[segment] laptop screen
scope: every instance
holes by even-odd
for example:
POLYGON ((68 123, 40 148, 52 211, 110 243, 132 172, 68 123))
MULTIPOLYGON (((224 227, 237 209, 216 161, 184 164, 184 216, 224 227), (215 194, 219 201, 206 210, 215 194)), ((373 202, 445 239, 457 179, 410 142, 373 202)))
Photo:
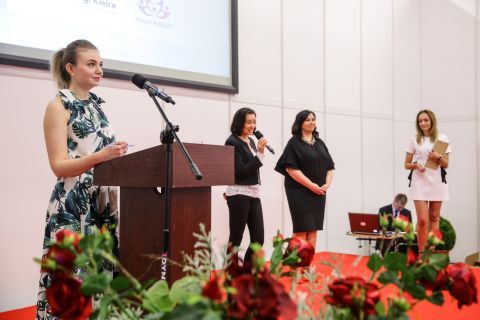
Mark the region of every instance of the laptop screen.
POLYGON ((350 224, 351 232, 355 233, 380 233, 378 219, 378 214, 364 213, 349 213, 349 220, 350 224))

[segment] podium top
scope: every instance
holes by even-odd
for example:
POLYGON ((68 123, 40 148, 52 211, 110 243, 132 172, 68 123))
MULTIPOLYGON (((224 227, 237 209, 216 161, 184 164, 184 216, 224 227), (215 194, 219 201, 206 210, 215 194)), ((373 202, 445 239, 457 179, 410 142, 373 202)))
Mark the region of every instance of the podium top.
MULTIPOLYGON (((203 180, 196 180, 177 143, 172 144, 173 149, 172 162, 172 187, 176 188, 199 187, 234 184, 234 148, 230 146, 211 145, 203 144, 185 143, 184 145, 203 175, 203 180)), ((94 167, 94 185, 109 186, 136 187, 165 187, 166 145, 160 145, 147 149, 143 150, 102 163, 94 167)))

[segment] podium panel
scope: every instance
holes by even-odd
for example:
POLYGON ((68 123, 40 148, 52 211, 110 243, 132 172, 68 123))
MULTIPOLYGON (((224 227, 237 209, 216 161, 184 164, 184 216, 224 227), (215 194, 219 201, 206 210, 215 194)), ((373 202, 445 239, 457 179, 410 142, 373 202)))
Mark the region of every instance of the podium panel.
MULTIPOLYGON (((161 269, 160 255, 163 247, 164 213, 165 196, 157 191, 157 187, 165 187, 165 169, 166 151, 165 146, 160 145, 99 164, 94 168, 94 185, 113 186, 120 186, 120 261, 132 274, 143 282, 153 278, 160 279, 165 270, 161 269), (151 256, 157 256, 157 260, 153 260, 151 256)), ((196 180, 182 155, 178 145, 173 143, 173 155, 171 201, 171 218, 169 248, 169 259, 183 264, 183 252, 192 254, 195 241, 192 232, 198 232, 200 223, 205 224, 207 230, 211 230, 211 186, 234 184, 234 148, 229 146, 185 144, 188 151, 204 175, 202 180, 196 180)), ((170 264, 165 278, 170 284, 183 275, 180 267, 170 264)))

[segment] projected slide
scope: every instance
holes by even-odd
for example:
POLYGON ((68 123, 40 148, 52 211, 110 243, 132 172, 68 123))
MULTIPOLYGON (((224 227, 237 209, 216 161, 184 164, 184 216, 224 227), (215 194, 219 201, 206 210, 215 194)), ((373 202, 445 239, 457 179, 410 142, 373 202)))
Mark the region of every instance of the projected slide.
POLYGON ((98 47, 105 62, 105 68, 118 71, 123 74, 138 73, 156 77, 228 87, 232 86, 232 15, 232 0, 40 0, 0 0, 0 53, 9 57, 32 58, 48 61, 54 51, 77 39, 88 39, 98 47))

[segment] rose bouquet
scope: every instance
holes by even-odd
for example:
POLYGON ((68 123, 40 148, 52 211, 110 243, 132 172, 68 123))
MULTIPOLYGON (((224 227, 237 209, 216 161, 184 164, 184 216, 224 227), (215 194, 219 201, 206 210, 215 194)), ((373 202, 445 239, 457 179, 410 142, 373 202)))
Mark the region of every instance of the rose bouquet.
MULTIPOLYGON (((412 248, 412 243, 415 237, 413 224, 401 217, 393 220, 393 225, 395 229, 395 238, 401 231, 408 245, 407 254, 395 252, 388 253, 390 248, 387 248, 387 253, 383 258, 376 254, 371 255, 367 265, 372 272, 369 281, 362 278, 348 276, 336 279, 328 285, 329 291, 325 296, 326 301, 330 308, 328 314, 334 318, 349 319, 408 319, 407 312, 413 308, 419 302, 425 300, 437 305, 444 305, 444 293, 447 292, 457 300, 459 308, 477 302, 477 291, 476 280, 470 268, 463 263, 449 264, 448 256, 434 253, 435 246, 442 243, 442 237, 440 232, 430 233, 427 240, 427 246, 424 252, 419 256, 412 248), (393 285, 398 289, 396 294, 387 297, 386 304, 380 300, 381 292, 388 285, 393 285)), ((385 229, 388 222, 387 217, 380 217, 380 224, 385 229)))
MULTIPOLYGON (((194 256, 185 256, 184 271, 187 275, 173 283, 171 287, 164 281, 150 281, 142 284, 125 269, 112 253, 113 241, 109 233, 101 230, 93 234, 80 236, 68 230, 59 231, 47 254, 39 261, 43 271, 49 272, 52 280, 46 294, 52 315, 66 320, 97 319, 227 319, 277 319, 292 320, 297 318, 297 307, 284 287, 272 273, 265 261, 260 245, 253 245, 254 254, 253 263, 241 263, 235 248, 228 248, 223 257, 223 268, 215 271, 210 236, 202 225, 199 233, 194 235, 197 239, 194 256), (119 273, 115 278, 100 271, 99 267, 105 260, 115 266, 119 273), (80 268, 80 275, 72 271, 80 268)), ((276 241, 277 250, 281 255, 274 258, 277 266, 284 265, 294 266, 304 265, 313 258, 313 247, 306 253, 304 243, 294 239, 276 241)))

